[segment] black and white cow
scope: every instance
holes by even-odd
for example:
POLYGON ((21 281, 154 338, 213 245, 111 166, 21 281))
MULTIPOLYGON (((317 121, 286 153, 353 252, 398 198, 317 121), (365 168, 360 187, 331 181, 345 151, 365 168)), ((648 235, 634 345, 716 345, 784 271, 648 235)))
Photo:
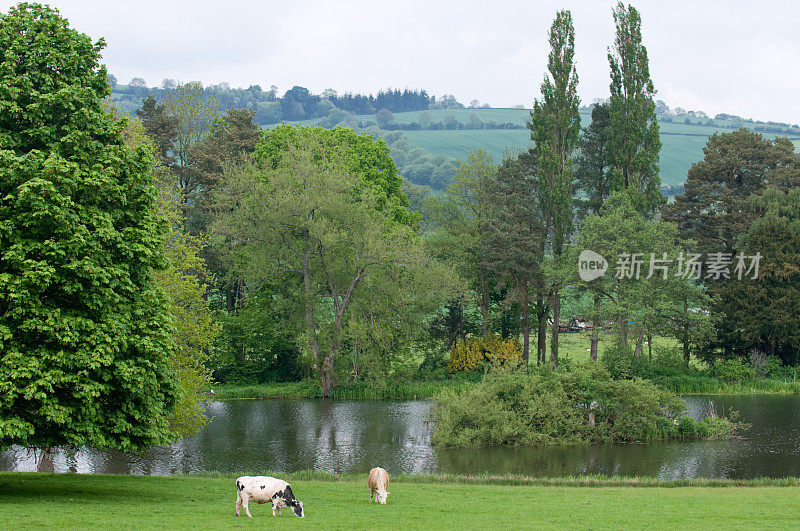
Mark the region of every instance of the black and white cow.
POLYGON ((300 518, 304 518, 303 504, 295 498, 291 486, 285 481, 271 477, 257 476, 243 476, 236 480, 237 495, 236 504, 236 516, 239 516, 239 507, 243 507, 248 517, 252 517, 248 508, 248 503, 252 500, 259 504, 271 502, 273 517, 276 516, 276 508, 278 512, 278 516, 282 516, 280 511, 281 507, 290 507, 294 514, 300 518))

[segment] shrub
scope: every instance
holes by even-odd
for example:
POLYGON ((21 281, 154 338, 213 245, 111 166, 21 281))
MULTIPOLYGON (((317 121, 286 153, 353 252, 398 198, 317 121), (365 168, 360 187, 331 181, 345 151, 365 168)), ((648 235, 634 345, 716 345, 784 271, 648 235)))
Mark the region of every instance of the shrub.
POLYGON ((652 363, 652 370, 654 374, 665 376, 676 376, 689 373, 689 369, 683 357, 683 353, 681 347, 673 346, 656 346, 654 349, 654 357, 652 363))
POLYGON ((611 345, 606 348, 601 356, 601 362, 613 378, 627 378, 631 377, 631 353, 629 348, 621 348, 617 345, 611 345))
POLYGON ((728 383, 741 382, 752 379, 755 374, 753 367, 746 364, 740 359, 734 358, 716 362, 713 367, 713 375, 728 383))
POLYGON ((492 336, 488 338, 473 338, 454 345, 451 351, 448 368, 451 373, 480 369, 490 365, 504 365, 508 364, 517 365, 521 359, 522 350, 518 340, 503 340, 497 336, 492 336))
POLYGON ((631 442, 675 438, 692 438, 729 435, 739 427, 734 421, 717 417, 709 421, 697 421, 685 415, 685 403, 674 394, 660 389, 648 381, 615 380, 602 364, 576 364, 571 372, 558 372, 543 368, 526 373, 502 367, 487 372, 480 383, 458 391, 446 391, 440 397, 435 411, 436 429, 432 437, 434 445, 463 447, 480 446, 564 444, 584 442, 631 442))
POLYGON ((435 349, 426 353, 423 361, 416 370, 416 377, 421 380, 444 380, 449 376, 448 371, 448 359, 445 353, 435 349))

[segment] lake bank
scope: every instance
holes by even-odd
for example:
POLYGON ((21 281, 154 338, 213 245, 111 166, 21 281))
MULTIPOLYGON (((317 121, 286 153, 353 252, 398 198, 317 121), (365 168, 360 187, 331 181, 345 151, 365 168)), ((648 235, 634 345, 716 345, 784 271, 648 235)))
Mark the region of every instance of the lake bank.
POLYGON ((223 477, 178 476, 170 477, 17 473, 1 473, 0 478, 0 523, 26 527, 57 526, 61 527, 144 528, 226 528, 256 525, 307 526, 348 529, 383 528, 426 529, 440 527, 446 520, 448 527, 471 528, 523 527, 666 528, 797 527, 800 523, 800 488, 795 478, 784 486, 766 486, 754 480, 749 486, 731 484, 675 488, 668 486, 617 486, 610 482, 601 488, 575 489, 587 485, 570 486, 472 484, 438 481, 434 478, 397 477, 389 484, 392 494, 386 507, 369 503, 365 476, 301 479, 301 474, 288 475, 297 498, 303 502, 307 517, 303 520, 287 515, 276 521, 271 516, 270 505, 251 505, 252 519, 234 517, 234 475, 223 477))
MULTIPOLYGON (((787 395, 800 394, 800 382, 783 381, 768 379, 756 379, 755 381, 730 383, 714 378, 665 377, 650 380, 659 387, 683 395, 743 395, 764 394, 787 395)), ((444 390, 460 390, 474 382, 464 378, 450 380, 397 382, 381 387, 364 383, 339 385, 332 390, 331 398, 335 400, 412 400, 434 398, 444 390)), ((319 384, 313 380, 303 380, 298 382, 275 382, 248 385, 226 384, 215 386, 212 400, 259 399, 312 399, 323 398, 319 384)))

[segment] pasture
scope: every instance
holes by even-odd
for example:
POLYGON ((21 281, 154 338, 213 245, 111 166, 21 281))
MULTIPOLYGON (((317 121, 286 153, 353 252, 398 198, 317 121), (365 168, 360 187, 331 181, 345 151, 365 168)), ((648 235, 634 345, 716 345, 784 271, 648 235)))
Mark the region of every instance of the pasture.
MULTIPOLYGON (((215 529, 270 527, 328 529, 432 529, 444 526, 455 529, 552 527, 557 528, 705 528, 709 529, 796 528, 800 523, 800 487, 768 486, 737 486, 733 483, 716 482, 724 486, 614 486, 615 480, 562 482, 567 486, 488 484, 484 482, 439 482, 437 477, 411 478, 391 482, 388 506, 368 503, 369 491, 365 478, 291 480, 294 492, 303 503, 308 517, 300 519, 284 511, 284 517, 272 519, 270 504, 251 506, 252 519, 234 516, 234 477, 61 475, 28 473, 0 473, 0 528, 39 528, 43 527, 123 529, 128 528, 192 528, 215 529), (587 485, 601 488, 580 488, 587 485)), ((629 482, 634 485, 658 485, 658 482, 629 482)), ((781 485, 775 480, 764 485, 781 485)))

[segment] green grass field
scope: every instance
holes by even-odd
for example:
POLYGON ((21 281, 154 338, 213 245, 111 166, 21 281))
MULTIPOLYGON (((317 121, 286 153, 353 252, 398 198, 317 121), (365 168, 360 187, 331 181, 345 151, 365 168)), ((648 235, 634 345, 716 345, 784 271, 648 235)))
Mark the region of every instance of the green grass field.
POLYGON ((134 528, 195 528, 212 529, 269 527, 319 529, 514 529, 540 527, 555 528, 676 528, 717 529, 790 528, 800 527, 800 487, 627 487, 519 486, 454 483, 436 483, 424 480, 392 482, 387 506, 368 503, 369 492, 365 478, 336 481, 291 479, 294 494, 304 503, 306 519, 299 519, 284 510, 284 517, 272 519, 270 506, 251 504, 252 519, 234 517, 234 477, 174 477, 63 475, 24 473, 0 473, 0 527, 10 529, 54 527, 115 529, 134 528))
MULTIPOLYGON (((506 150, 526 150, 530 142, 530 132, 526 129, 486 130, 440 130, 402 131, 411 144, 420 147, 433 154, 439 154, 460 159, 465 158, 471 150, 482 148, 492 154, 497 161, 501 161, 506 150)), ((682 127, 696 129, 691 135, 680 134, 661 134, 662 146, 659 160, 662 184, 676 185, 685 181, 688 171, 692 164, 702 159, 707 137, 716 130, 708 127, 679 125, 682 127)), ((662 124, 662 133, 669 133, 675 124, 662 124)))
MULTIPOLYGON (((412 145, 420 147, 434 155, 439 154, 463 160, 471 150, 482 148, 492 154, 499 163, 505 151, 527 149, 530 141, 530 132, 526 129, 488 130, 438 130, 402 131, 412 145)), ((676 185, 685 181, 687 173, 692 164, 702 159, 704 147, 708 137, 716 132, 731 132, 727 127, 685 124, 677 118, 675 122, 660 122, 662 149, 660 153, 661 184, 676 185)), ((470 115, 475 114, 484 122, 510 123, 524 125, 529 118, 530 109, 499 109, 439 109, 430 111, 432 121, 442 120, 446 115, 453 115, 459 122, 468 123, 470 115)), ((393 114, 398 123, 419 122, 419 111, 393 114)), ((588 125, 592 119, 588 113, 581 113, 582 126, 588 125)), ((360 115, 358 119, 370 122, 375 122, 374 115, 360 115)), ((791 137, 799 147, 800 141, 796 135, 791 137)), ((765 133, 764 138, 775 138, 775 134, 765 133)))

